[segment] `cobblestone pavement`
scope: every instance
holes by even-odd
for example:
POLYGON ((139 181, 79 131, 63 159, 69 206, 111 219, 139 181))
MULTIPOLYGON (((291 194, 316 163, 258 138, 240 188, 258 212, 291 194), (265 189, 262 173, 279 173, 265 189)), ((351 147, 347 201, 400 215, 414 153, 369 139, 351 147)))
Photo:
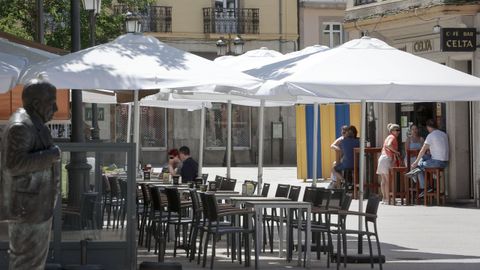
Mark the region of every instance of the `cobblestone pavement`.
MULTIPOLYGON (((378 214, 379 235, 381 243, 382 252, 386 257, 386 263, 383 269, 413 269, 454 270, 480 269, 480 210, 467 205, 461 207, 453 206, 433 207, 415 206, 395 206, 381 205, 378 214)), ((272 184, 269 195, 273 196, 277 183, 287 183, 293 185, 307 186, 311 184, 296 179, 296 168, 290 167, 264 168, 264 181, 272 184)), ((287 263, 284 258, 278 258, 278 249, 271 253, 261 253, 260 260, 260 269, 298 269, 296 262, 287 263)), ((237 262, 233 263, 226 255, 225 245, 220 244, 214 266, 215 269, 246 269, 237 262)), ((257 179, 257 168, 245 167, 234 167, 231 175, 241 183, 246 179, 257 179)), ((185 259, 185 254, 182 250, 175 259, 171 250, 172 242, 167 244, 166 260, 182 262, 184 269, 202 269, 200 266, 185 259)), ((152 252, 148 252, 141 246, 138 251, 138 262, 145 261, 153 261, 157 258, 152 252)), ((315 253, 312 253, 312 269, 327 269, 326 257, 323 253, 320 260, 316 259, 315 253)), ((225 175, 225 168, 216 168, 206 167, 203 172, 209 173, 209 179, 213 179, 215 175, 225 175)), ((369 264, 347 264, 347 269, 370 269, 369 264)), ((358 221, 350 217, 348 225, 352 229, 358 226, 358 221)), ((356 247, 356 239, 349 239, 349 249, 356 247)), ((350 209, 358 210, 358 201, 354 200, 350 209)), ((319 182, 319 186, 326 186, 328 182, 319 182)), ((364 251, 368 252, 368 247, 365 246, 364 251)), ((237 190, 242 187, 237 183, 237 190)), ((353 248, 349 253, 356 252, 353 248)), ((378 269, 378 264, 374 267, 378 269)))

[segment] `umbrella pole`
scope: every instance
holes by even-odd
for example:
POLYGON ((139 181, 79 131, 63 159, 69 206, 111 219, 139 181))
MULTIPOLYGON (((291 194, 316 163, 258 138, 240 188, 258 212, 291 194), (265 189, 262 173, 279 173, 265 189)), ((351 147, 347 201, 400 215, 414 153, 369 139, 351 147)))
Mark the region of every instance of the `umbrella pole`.
POLYGON ((314 103, 314 115, 313 136, 313 149, 312 154, 313 152, 312 169, 312 186, 316 188, 317 182, 317 169, 318 149, 318 123, 319 105, 318 103, 314 103))
POLYGON ((263 157, 264 135, 264 112, 265 100, 263 99, 262 98, 259 109, 258 131, 259 142, 258 143, 258 171, 257 186, 258 186, 257 190, 257 194, 260 195, 262 191, 261 192, 263 181, 263 157))
MULTIPOLYGON (((359 212, 363 212, 364 181, 365 175, 365 151, 366 129, 366 100, 361 100, 361 116, 360 147, 359 174, 360 172, 359 181, 359 212)), ((362 231, 363 225, 363 220, 362 216, 359 216, 358 221, 358 225, 359 231, 362 231)), ((362 253, 362 242, 359 235, 359 245, 358 249, 359 253, 362 253)))
POLYGON ((200 126, 200 130, 199 149, 198 172, 198 176, 201 177, 202 176, 203 162, 204 139, 205 127, 205 103, 202 103, 201 115, 200 126))
POLYGON ((140 133, 140 116, 139 95, 139 91, 134 91, 134 142, 136 145, 136 159, 138 164, 140 164, 140 141, 139 143, 140 136, 139 131, 140 133))
MULTIPOLYGON (((126 142, 129 143, 131 142, 131 128, 132 122, 131 124, 132 118, 132 108, 131 103, 128 103, 127 120, 127 133, 126 142)), ((125 170, 126 170, 128 162, 128 156, 126 156, 125 159, 125 170)))
POLYGON ((232 104, 230 100, 229 100, 227 104, 227 153, 227 171, 226 176, 227 178, 231 178, 231 169, 232 141, 232 104))

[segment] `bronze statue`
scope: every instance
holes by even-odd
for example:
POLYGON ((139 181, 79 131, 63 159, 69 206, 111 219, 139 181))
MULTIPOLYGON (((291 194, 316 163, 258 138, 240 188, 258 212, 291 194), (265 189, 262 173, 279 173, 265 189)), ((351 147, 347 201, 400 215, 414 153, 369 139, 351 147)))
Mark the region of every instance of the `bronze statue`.
POLYGON ((50 83, 37 80, 33 80, 24 86, 22 96, 23 108, 18 109, 11 117, 4 131, 2 142, 2 190, 2 194, 7 197, 6 203, 9 214, 2 217, 9 220, 10 256, 9 270, 44 270, 48 251, 54 205, 59 191, 59 177, 55 163, 59 161, 60 155, 60 149, 53 144, 49 128, 44 124, 51 120, 57 110, 56 99, 56 88, 50 83))

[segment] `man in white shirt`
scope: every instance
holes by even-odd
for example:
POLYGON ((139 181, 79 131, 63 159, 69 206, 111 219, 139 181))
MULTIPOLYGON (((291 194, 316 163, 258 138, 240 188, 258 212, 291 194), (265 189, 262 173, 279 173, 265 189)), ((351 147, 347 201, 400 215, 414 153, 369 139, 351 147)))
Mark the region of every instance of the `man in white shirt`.
MULTIPOLYGON (((449 148, 448 137, 446 133, 442 131, 438 130, 435 120, 430 119, 426 121, 426 126, 429 133, 418 155, 416 160, 411 164, 412 170, 405 175, 412 177, 415 182, 415 178, 418 174, 418 178, 421 190, 425 189, 424 188, 424 172, 423 174, 425 168, 444 168, 447 166, 449 158, 449 148), (430 155, 425 155, 427 150, 430 150, 430 155)), ((422 197, 423 192, 418 196, 422 197)))

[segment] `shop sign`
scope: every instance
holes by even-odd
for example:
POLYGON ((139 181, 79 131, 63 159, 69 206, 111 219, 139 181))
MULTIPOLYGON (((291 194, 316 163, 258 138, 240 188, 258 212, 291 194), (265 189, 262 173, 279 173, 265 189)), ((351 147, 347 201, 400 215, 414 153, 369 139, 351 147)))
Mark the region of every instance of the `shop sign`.
POLYGON ((476 28, 442 28, 440 38, 441 36, 441 51, 460 52, 470 52, 476 50, 476 28))
POLYGON ((433 48, 432 41, 428 39, 427 40, 423 40, 417 41, 413 43, 413 51, 417 53, 418 52, 424 52, 433 51, 433 48))

